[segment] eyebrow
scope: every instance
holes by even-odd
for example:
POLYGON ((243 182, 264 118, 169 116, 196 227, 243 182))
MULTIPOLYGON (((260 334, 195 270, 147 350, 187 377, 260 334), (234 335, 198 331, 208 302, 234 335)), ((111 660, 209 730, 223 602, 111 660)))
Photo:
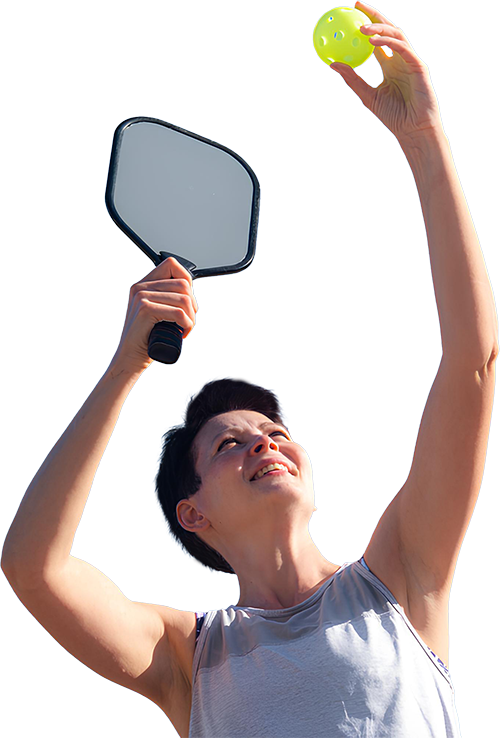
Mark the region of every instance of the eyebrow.
MULTIPOLYGON (((217 442, 223 435, 237 431, 239 432, 243 432, 244 428, 237 426, 232 426, 225 429, 219 433, 214 438, 211 444, 211 449, 213 449, 217 442)), ((267 427, 275 427, 277 426, 285 429, 291 438, 291 435, 287 427, 283 423, 270 421, 266 421, 259 426, 259 430, 262 430, 267 427)))

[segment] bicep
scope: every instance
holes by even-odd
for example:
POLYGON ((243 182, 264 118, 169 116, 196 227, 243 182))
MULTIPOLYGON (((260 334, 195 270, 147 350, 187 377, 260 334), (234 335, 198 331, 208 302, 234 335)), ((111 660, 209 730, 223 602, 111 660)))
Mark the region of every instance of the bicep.
POLYGON ((471 519, 480 489, 484 469, 493 402, 495 371, 494 361, 480 372, 468 371, 443 358, 425 407, 417 439, 412 466, 407 481, 398 496, 401 545, 408 566, 419 580, 429 583, 433 588, 449 590, 462 542, 471 519))
POLYGON ((174 672, 174 654, 169 640, 164 618, 160 606, 130 601, 114 583, 97 569, 86 562, 70 555, 65 567, 49 574, 38 586, 29 589, 15 588, 16 594, 24 605, 45 629, 72 655, 98 674, 116 683, 140 693, 160 705, 169 669, 174 672))

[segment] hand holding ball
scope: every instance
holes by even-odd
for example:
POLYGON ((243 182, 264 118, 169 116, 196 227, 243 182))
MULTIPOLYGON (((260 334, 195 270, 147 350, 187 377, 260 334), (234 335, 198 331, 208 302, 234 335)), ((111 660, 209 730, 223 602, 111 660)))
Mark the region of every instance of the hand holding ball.
POLYGON ((349 7, 338 7, 324 14, 317 23, 313 33, 313 43, 318 56, 329 65, 334 62, 339 62, 349 65, 352 69, 364 63, 374 51, 374 47, 367 36, 362 34, 360 30, 361 26, 371 24, 371 20, 362 11, 349 7))

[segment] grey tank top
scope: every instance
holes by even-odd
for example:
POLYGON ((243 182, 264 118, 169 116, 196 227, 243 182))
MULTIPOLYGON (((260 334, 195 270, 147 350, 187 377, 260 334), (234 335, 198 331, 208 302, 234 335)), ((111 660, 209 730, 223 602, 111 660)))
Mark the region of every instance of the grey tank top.
POLYGON ((293 607, 277 610, 233 606, 204 613, 193 661, 193 687, 189 738, 384 738, 460 738, 453 685, 447 669, 422 640, 391 593, 361 560, 344 565, 305 601, 293 607))

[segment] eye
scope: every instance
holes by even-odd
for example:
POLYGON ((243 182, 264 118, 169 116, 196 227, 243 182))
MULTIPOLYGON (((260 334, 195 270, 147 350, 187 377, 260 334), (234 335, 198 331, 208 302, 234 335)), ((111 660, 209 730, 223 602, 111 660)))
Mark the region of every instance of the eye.
MULTIPOLYGON (((220 451, 223 446, 230 441, 236 441, 237 444, 238 442, 235 437, 234 439, 231 435, 229 438, 225 438, 222 442, 217 451, 220 451)), ((281 431, 275 431, 270 435, 274 436, 277 434, 284 437, 285 438, 286 438, 288 442, 290 440, 286 434, 281 431)))
POLYGON ((217 450, 218 451, 222 450, 221 449, 224 445, 226 443, 229 441, 236 441, 236 438, 226 438, 221 444, 217 450))

